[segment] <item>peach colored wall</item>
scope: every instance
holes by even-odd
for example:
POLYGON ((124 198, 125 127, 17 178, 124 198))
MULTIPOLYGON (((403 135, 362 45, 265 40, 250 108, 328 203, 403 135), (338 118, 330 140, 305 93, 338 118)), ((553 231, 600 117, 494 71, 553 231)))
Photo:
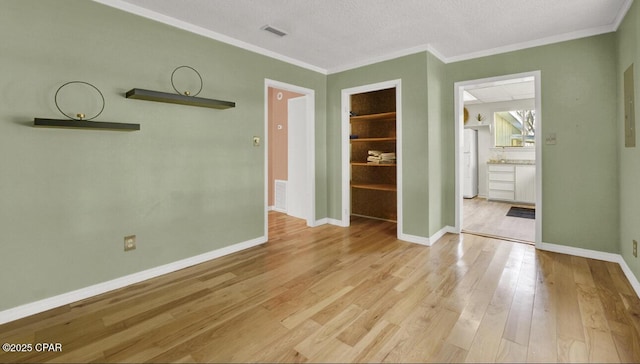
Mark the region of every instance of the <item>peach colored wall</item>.
POLYGON ((274 180, 288 180, 288 128, 287 124, 288 116, 288 100, 292 98, 303 96, 304 95, 292 92, 269 87, 268 92, 269 113, 268 118, 268 138, 269 142, 268 161, 269 165, 268 176, 269 183, 268 190, 268 205, 273 206, 275 202, 274 199, 274 180), (280 91, 283 96, 279 101, 277 95, 280 91), (281 126, 280 130, 277 126, 281 126))

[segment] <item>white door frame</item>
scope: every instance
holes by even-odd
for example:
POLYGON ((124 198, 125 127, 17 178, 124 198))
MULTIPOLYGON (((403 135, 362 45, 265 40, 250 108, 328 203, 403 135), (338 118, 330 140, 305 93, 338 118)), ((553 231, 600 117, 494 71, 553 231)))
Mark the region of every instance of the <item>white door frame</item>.
POLYGON ((402 112, 402 97, 401 79, 388 81, 350 88, 342 90, 341 108, 342 114, 342 146, 341 150, 342 156, 342 216, 340 225, 345 227, 350 225, 351 203, 351 193, 350 182, 351 178, 350 161, 350 95, 392 88, 396 88, 396 132, 397 140, 396 144, 397 182, 397 237, 403 236, 402 189, 402 112))
POLYGON ((306 174, 307 180, 307 194, 309 197, 308 206, 306 210, 306 220, 308 226, 316 226, 315 208, 316 204, 315 169, 315 90, 265 78, 264 89, 264 151, 265 149, 264 158, 265 173, 264 186, 265 193, 264 200, 264 236, 268 238, 268 187, 269 183, 267 171, 269 167, 268 161, 269 139, 268 141, 269 119, 269 88, 275 88, 302 94, 306 99, 306 137, 305 135, 307 150, 306 156, 307 166, 306 174))
POLYGON ((521 73, 460 82, 455 82, 454 88, 455 142, 455 232, 460 233, 462 229, 463 201, 462 197, 463 169, 463 165, 462 161, 463 155, 462 144, 464 128, 463 123, 462 111, 464 107, 463 92, 465 88, 473 85, 494 82, 504 81, 516 78, 530 77, 534 77, 535 93, 536 125, 535 135, 536 177, 535 185, 536 193, 535 246, 541 249, 542 229, 542 146, 543 138, 541 96, 541 71, 533 71, 521 73))

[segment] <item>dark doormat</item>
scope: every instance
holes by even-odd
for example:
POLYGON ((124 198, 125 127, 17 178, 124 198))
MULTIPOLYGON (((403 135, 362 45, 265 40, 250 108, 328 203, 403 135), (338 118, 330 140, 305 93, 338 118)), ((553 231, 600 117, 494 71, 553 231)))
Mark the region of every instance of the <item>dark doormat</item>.
POLYGON ((535 219, 535 209, 531 208, 513 207, 512 206, 506 215, 507 216, 518 217, 522 218, 535 219))

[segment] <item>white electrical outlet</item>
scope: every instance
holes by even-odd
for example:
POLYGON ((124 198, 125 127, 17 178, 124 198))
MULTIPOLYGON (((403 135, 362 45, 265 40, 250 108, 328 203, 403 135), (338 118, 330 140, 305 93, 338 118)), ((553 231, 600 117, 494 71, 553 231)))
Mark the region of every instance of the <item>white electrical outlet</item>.
POLYGON ((124 239, 124 251, 128 251, 136 249, 136 235, 131 235, 129 236, 125 236, 124 239))

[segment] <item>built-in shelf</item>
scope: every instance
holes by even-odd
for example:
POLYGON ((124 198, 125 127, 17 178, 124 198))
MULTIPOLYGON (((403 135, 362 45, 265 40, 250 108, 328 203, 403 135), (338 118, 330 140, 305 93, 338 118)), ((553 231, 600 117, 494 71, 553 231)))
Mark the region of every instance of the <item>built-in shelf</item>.
POLYGON ((101 130, 126 131, 133 131, 140 130, 140 124, 123 123, 105 122, 98 122, 82 120, 68 120, 54 119, 34 118, 34 126, 37 127, 71 128, 77 128, 101 130))
POLYGON ((372 190, 387 191, 397 191, 397 189, 396 185, 388 184, 379 184, 357 183, 353 183, 352 182, 351 187, 355 188, 372 190))
POLYGON ((396 164, 383 163, 367 162, 352 162, 351 165, 354 166, 358 166, 377 167, 395 167, 398 165, 396 164))
POLYGON ((226 109, 235 107, 235 102, 226 101, 189 96, 177 94, 154 91, 136 88, 135 88, 128 91, 125 96, 126 98, 160 102, 186 105, 219 109, 226 109))
POLYGON ((360 142, 392 142, 397 140, 397 138, 395 137, 385 137, 383 138, 357 138, 351 139, 349 140, 353 143, 360 142))
POLYGON ((391 121, 395 122, 396 118, 396 112, 385 112, 387 113, 370 114, 350 117, 351 122, 352 121, 391 121))

